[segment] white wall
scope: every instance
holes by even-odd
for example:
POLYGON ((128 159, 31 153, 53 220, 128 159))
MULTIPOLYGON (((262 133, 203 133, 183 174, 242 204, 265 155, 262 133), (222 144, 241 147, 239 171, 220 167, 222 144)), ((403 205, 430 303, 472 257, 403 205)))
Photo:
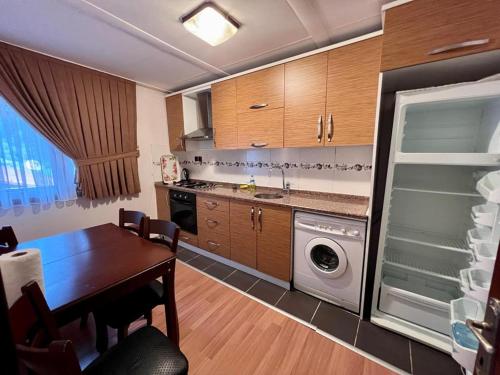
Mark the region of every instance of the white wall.
POLYGON ((201 142, 197 142, 186 152, 175 152, 181 166, 189 169, 191 178, 204 180, 234 183, 248 183, 250 175, 254 175, 257 186, 282 187, 282 181, 281 172, 277 169, 270 171, 268 166, 272 164, 289 165, 285 170, 285 180, 290 183, 292 189, 355 195, 369 196, 371 189, 372 146, 297 148, 223 151, 207 150, 204 144, 200 150, 194 151, 194 146, 201 142), (204 162, 200 165, 194 162, 194 156, 202 156, 204 162), (260 166, 248 167, 248 163, 260 163, 260 166), (235 166, 236 161, 239 165, 235 166))
POLYGON ((126 197, 105 201, 90 201, 81 199, 63 207, 52 206, 43 208, 37 211, 30 207, 26 207, 17 211, 9 210, 0 218, 0 226, 7 225, 12 225, 18 238, 22 241, 109 222, 118 222, 118 211, 120 207, 133 210, 140 210, 156 218, 156 207, 154 187, 154 181, 159 181, 161 176, 159 166, 153 165, 153 161, 159 161, 159 154, 168 153, 168 134, 166 120, 166 111, 163 93, 137 85, 137 124, 138 146, 140 151, 139 164, 139 175, 141 187, 141 193, 136 196, 126 197))

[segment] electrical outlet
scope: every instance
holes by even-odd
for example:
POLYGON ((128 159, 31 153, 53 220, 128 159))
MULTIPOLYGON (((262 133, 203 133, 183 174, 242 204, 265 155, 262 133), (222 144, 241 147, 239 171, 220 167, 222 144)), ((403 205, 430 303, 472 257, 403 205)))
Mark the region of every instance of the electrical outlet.
POLYGON ((197 162, 201 163, 202 161, 202 156, 195 156, 194 159, 195 162, 197 162))

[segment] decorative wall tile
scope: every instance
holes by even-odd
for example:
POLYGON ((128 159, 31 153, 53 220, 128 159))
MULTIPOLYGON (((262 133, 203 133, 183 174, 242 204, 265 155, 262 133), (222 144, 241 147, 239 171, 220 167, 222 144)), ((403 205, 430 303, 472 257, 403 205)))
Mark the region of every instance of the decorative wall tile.
POLYGON ((269 170, 273 167, 282 167, 285 173, 285 180, 290 183, 292 189, 306 190, 363 195, 368 196, 370 192, 370 185, 372 150, 372 146, 357 146, 351 147, 270 149, 252 150, 201 150, 176 153, 181 167, 190 169, 192 179, 197 179, 235 183, 247 183, 253 174, 258 186, 282 187, 282 178, 279 169, 269 170), (194 156, 202 156, 202 163, 194 162, 194 156))

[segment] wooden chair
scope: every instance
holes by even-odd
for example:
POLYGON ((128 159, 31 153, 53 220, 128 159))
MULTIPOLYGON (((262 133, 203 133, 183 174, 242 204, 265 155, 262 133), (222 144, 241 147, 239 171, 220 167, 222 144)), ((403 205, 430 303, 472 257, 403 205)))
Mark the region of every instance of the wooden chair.
POLYGON ((82 372, 73 346, 71 341, 62 339, 59 332, 54 318, 37 283, 33 281, 22 287, 22 297, 16 301, 9 311, 10 329, 20 370, 24 373, 28 371, 41 375, 75 375, 84 374, 88 375, 109 374, 162 374, 167 375, 188 374, 188 364, 187 360, 180 350, 162 333, 154 327, 144 327, 136 331, 103 355, 95 360, 82 372))
POLYGON ((124 210, 124 208, 119 208, 119 227, 129 230, 136 233, 141 236, 143 233, 142 220, 146 215, 139 211, 132 211, 124 210))
MULTIPOLYGON (((153 308, 164 303, 163 294, 163 286, 160 281, 154 280, 143 287, 133 292, 110 305, 104 308, 94 312, 97 333, 96 342, 96 347, 99 353, 103 353, 106 349, 108 344, 108 326, 118 331, 118 341, 124 340, 128 333, 128 328, 131 323, 143 317, 147 320, 147 326, 152 326, 152 312, 153 308)), ((165 245, 173 252, 177 252, 177 248, 179 233, 179 227, 174 223, 162 220, 152 220, 146 216, 141 221, 140 225, 143 237, 151 241, 165 245), (163 235, 163 238, 152 238, 151 234, 163 235)))
POLYGON ((0 253, 5 252, 7 252, 13 249, 18 243, 18 241, 13 229, 11 226, 5 226, 0 229, 0 253))

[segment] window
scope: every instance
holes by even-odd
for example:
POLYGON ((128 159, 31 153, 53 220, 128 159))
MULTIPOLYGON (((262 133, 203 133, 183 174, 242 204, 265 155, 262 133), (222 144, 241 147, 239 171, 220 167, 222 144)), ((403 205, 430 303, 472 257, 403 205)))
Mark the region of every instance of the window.
POLYGON ((75 171, 75 163, 45 138, 20 115, 16 112, 6 100, 0 96, 0 209, 6 209, 17 205, 45 204, 58 201, 72 200, 76 198, 75 171))

